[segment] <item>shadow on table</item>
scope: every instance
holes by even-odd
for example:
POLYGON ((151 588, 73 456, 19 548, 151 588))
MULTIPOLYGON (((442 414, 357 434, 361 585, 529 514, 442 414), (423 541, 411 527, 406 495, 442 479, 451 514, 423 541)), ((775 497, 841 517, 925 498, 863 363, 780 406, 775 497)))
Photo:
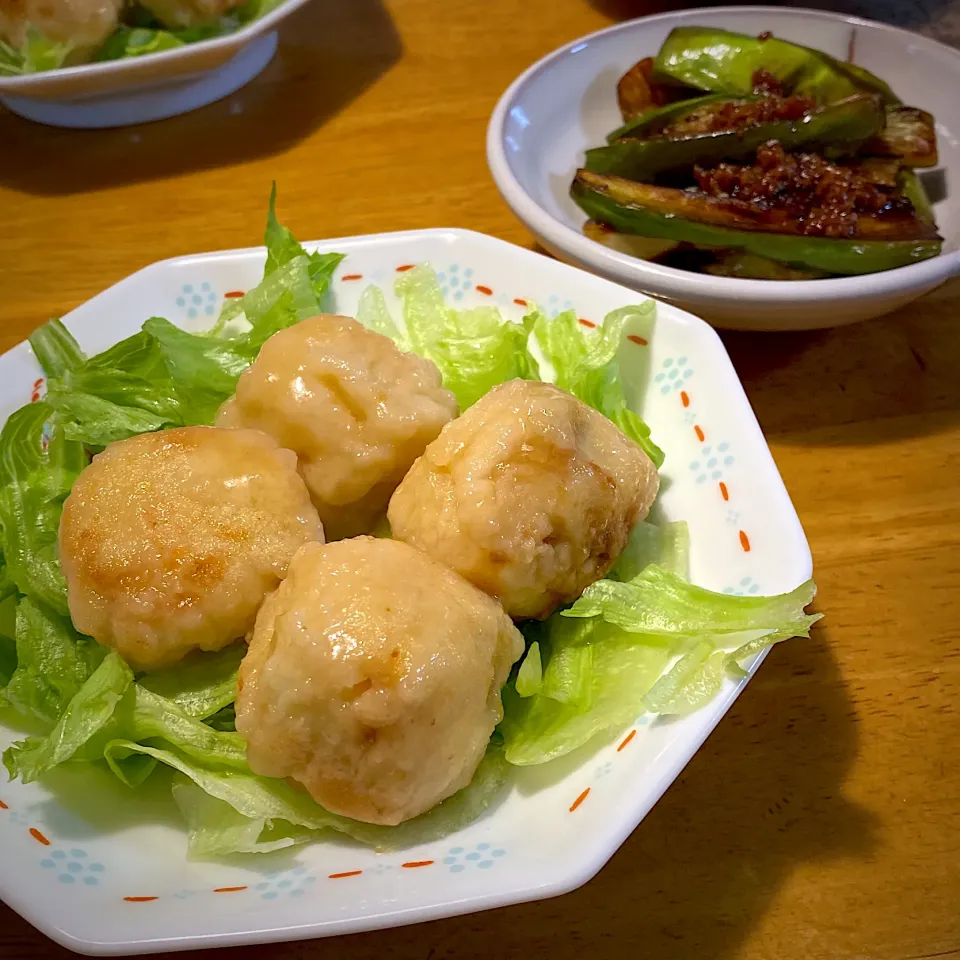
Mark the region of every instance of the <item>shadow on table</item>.
POLYGON ((955 302, 960 293, 960 281, 953 281, 933 293, 889 316, 833 329, 781 334, 723 332, 723 339, 766 435, 791 434, 790 441, 818 445, 888 442, 913 435, 937 433, 960 420, 960 339, 957 335, 955 302), (850 424, 860 424, 860 430, 849 430, 850 424))
POLYGON ((310 134, 355 99, 399 60, 402 50, 401 40, 382 0, 313 0, 282 25, 279 52, 263 74, 233 95, 200 110, 155 123, 112 130, 63 130, 41 127, 0 110, 0 139, 7 162, 0 155, 0 183, 32 194, 63 195, 176 176, 191 171, 239 165, 284 152, 310 134))

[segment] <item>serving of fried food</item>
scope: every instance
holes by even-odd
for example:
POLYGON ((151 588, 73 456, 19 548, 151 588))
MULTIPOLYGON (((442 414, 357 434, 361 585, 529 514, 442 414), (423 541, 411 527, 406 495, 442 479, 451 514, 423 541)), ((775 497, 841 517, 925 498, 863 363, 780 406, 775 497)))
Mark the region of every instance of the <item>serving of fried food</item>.
POLYGON ((240 298, 226 298, 214 328, 192 333, 154 315, 139 331, 90 358, 59 320, 41 326, 29 341, 45 375, 46 394, 11 414, 0 436, 0 700, 43 732, 11 744, 2 757, 11 776, 30 783, 64 763, 103 766, 132 789, 168 768, 168 788, 188 826, 188 855, 199 859, 267 851, 323 838, 332 829, 379 848, 443 837, 474 821, 504 793, 516 766, 547 763, 598 737, 612 737, 642 712, 688 713, 712 701, 732 667, 780 639, 809 632, 812 582, 774 599, 713 593, 689 583, 686 523, 650 524, 664 454, 629 401, 620 355, 652 331, 653 301, 622 306, 589 326, 571 309, 552 316, 524 301, 522 319, 486 304, 459 310, 447 304, 437 273, 422 263, 399 272, 393 289, 403 322, 396 322, 381 288, 367 287, 352 318, 324 308, 342 254, 307 252, 276 219, 271 200, 264 279, 240 298))
POLYGON ((934 117, 920 109, 904 105, 886 83, 863 68, 764 33, 756 37, 704 26, 673 29, 656 56, 640 60, 621 79, 615 91, 624 123, 608 136, 606 145, 590 149, 570 188, 573 199, 589 217, 585 235, 618 251, 670 266, 721 276, 777 280, 817 279, 889 270, 938 255, 942 244, 929 199, 915 170, 938 164, 934 117))

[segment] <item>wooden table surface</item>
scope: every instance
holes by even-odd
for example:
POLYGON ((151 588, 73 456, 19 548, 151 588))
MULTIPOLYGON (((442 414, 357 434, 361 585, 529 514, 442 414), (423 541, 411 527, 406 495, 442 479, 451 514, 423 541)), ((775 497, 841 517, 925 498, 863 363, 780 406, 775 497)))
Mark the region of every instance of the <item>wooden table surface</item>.
MULTIPOLYGON (((563 898, 420 926, 310 943, 233 951, 244 960, 311 957, 382 960, 511 958, 679 960, 960 957, 960 326, 960 286, 954 284, 893 316, 858 326, 805 334, 724 336, 810 538, 825 619, 810 640, 780 645, 687 769, 601 874, 584 888, 563 898)), ((496 99, 522 69, 556 46, 619 18, 657 11, 658 4, 607 0, 315 0, 286 27, 279 56, 257 81, 221 103, 176 120, 108 133, 43 129, 0 111, 0 351, 9 348, 48 316, 63 313, 140 267, 164 257, 256 243, 272 178, 279 181, 282 217, 301 238, 316 238, 445 225, 473 228, 528 247, 533 241, 501 200, 486 170, 483 133, 496 99)), ((0 905, 0 957, 9 958, 68 956, 0 905)), ((903 3, 894 8, 919 26, 950 11, 948 3, 903 3)))

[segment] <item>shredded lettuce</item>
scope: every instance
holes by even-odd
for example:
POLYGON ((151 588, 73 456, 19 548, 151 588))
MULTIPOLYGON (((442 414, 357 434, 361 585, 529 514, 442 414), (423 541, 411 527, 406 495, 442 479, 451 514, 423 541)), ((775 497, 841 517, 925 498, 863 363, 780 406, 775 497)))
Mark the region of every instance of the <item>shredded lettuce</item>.
POLYGON ((122 21, 97 50, 90 52, 69 42, 55 42, 48 39, 32 24, 27 26, 25 40, 19 48, 0 39, 0 75, 16 76, 55 69, 89 60, 106 61, 135 57, 176 49, 184 45, 227 35, 236 31, 246 24, 262 17, 277 7, 284 0, 248 0, 236 10, 211 22, 185 28, 168 29, 143 7, 135 3, 123 5, 122 21))

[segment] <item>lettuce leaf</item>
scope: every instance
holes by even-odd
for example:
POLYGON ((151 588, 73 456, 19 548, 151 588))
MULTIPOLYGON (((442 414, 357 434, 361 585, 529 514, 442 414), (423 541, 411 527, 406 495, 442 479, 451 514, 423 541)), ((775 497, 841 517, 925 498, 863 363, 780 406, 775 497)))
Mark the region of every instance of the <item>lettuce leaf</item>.
POLYGON ((689 578, 689 530, 684 521, 670 522, 658 527, 647 520, 635 525, 631 532, 627 545, 609 573, 609 579, 620 581, 630 581, 651 564, 657 564, 685 581, 689 578))
MULTIPOLYGON (((158 762, 173 768, 200 789, 179 790, 177 800, 189 825, 191 855, 205 857, 237 852, 261 852, 314 838, 319 831, 331 829, 385 849, 433 840, 477 818, 499 795, 507 777, 500 742, 493 743, 471 785, 427 813, 398 827, 380 827, 355 821, 325 811, 303 791, 281 779, 256 776, 246 764, 246 743, 237 733, 220 731, 189 715, 182 704, 194 704, 188 692, 198 688, 199 669, 194 668, 193 682, 174 692, 182 701, 160 695, 133 681, 133 674, 120 657, 111 652, 72 698, 52 732, 47 737, 32 737, 10 746, 2 758, 10 774, 29 782, 68 760, 105 760, 120 780, 132 787, 138 786, 158 762), (260 841, 263 833, 273 834, 271 839, 260 841)), ((227 659, 219 658, 206 666, 213 676, 226 669, 227 659)), ((159 684, 171 684, 172 674, 159 684)))
POLYGON ((25 717, 35 718, 46 724, 55 724, 95 670, 106 651, 93 641, 77 634, 68 618, 60 616, 29 597, 22 597, 17 604, 15 630, 16 666, 1 696, 25 717))
POLYGON ((265 280, 291 261, 302 257, 307 259, 307 270, 315 301, 319 305, 323 300, 330 286, 334 272, 346 255, 336 253, 324 253, 316 252, 308 254, 304 247, 297 241, 290 230, 279 223, 276 216, 275 209, 277 191, 275 182, 272 187, 269 203, 267 223, 264 240, 267 248, 267 257, 264 274, 265 280))
POLYGON ((383 292, 379 287, 372 285, 365 288, 359 300, 356 319, 363 325, 373 331, 394 340, 400 350, 408 353, 412 348, 409 339, 404 331, 399 328, 391 316, 383 292))
POLYGON ((481 307, 460 311, 447 307, 434 270, 422 264, 402 274, 396 281, 396 293, 401 298, 406 334, 411 349, 435 362, 441 373, 445 387, 454 393, 462 410, 470 406, 496 385, 514 379, 539 379, 538 365, 527 345, 533 328, 533 319, 519 324, 505 320, 495 307, 481 307))
POLYGON ((80 472, 86 464, 86 455, 82 445, 67 438, 61 424, 52 420, 53 409, 43 401, 25 406, 11 415, 0 432, 0 526, 2 530, 2 548, 7 574, 19 591, 64 616, 68 614, 65 582, 59 567, 57 537, 63 502, 80 472))
MULTIPOLYGON (((772 597, 744 597, 714 592, 690 584, 659 566, 651 564, 630 581, 623 583, 603 579, 588 587, 577 601, 560 615, 569 618, 589 618, 598 617, 629 632, 660 636, 699 636, 707 633, 713 635, 763 629, 773 630, 780 625, 804 618, 803 610, 816 594, 813 581, 808 581, 789 593, 772 597)), ((811 624, 821 617, 815 615, 805 618, 811 624)))
POLYGON ((58 320, 49 321, 29 338, 48 379, 46 403, 57 413, 66 439, 79 442, 94 450, 137 434, 170 427, 212 423, 221 404, 234 393, 238 377, 255 359, 265 341, 276 332, 321 312, 334 272, 344 255, 308 253, 275 218, 276 185, 273 186, 265 236, 268 254, 262 281, 242 297, 227 302, 214 329, 205 333, 190 333, 157 316, 146 321, 140 332, 87 360, 72 336, 58 320))
POLYGON ((235 643, 216 653, 195 652, 174 666, 145 676, 139 681, 141 686, 150 692, 172 701, 189 717, 200 719, 210 718, 234 702, 237 691, 237 673, 242 659, 246 652, 246 646, 241 643, 235 643))
MULTIPOLYGON (((541 764, 575 750, 595 737, 614 734, 643 713, 686 714, 707 704, 716 696, 728 676, 745 676, 741 663, 775 643, 796 636, 806 637, 820 615, 806 615, 803 610, 816 593, 811 581, 779 597, 741 597, 715 593, 690 584, 675 573, 654 564, 644 564, 641 572, 626 582, 602 580, 589 587, 577 602, 539 627, 536 638, 537 654, 544 662, 541 682, 531 697, 520 677, 526 667, 526 658, 504 693, 505 716, 500 728, 506 740, 506 760, 515 765, 541 764)), ((669 542, 686 539, 676 528, 664 538, 669 542)))
POLYGON ((145 18, 148 25, 122 25, 117 28, 97 52, 96 61, 104 61, 136 57, 178 48, 187 44, 224 36, 235 31, 242 25, 240 18, 234 15, 219 17, 215 22, 179 29, 167 29, 152 18, 145 18))
POLYGON ((32 350, 47 378, 57 378, 79 368, 86 362, 86 358, 74 337, 59 320, 54 319, 36 329, 28 338, 32 350))
POLYGON ((607 417, 644 450, 658 468, 663 464, 663 451, 651 440, 649 427, 628 406, 620 371, 619 357, 628 324, 651 322, 655 309, 653 301, 648 300, 641 304, 622 308, 608 314, 595 332, 587 332, 574 311, 563 312, 551 320, 543 311, 535 308, 527 318, 545 358, 554 369, 556 384, 607 417))
POLYGON ((393 828, 369 824, 334 815, 317 805, 306 793, 281 780, 234 774, 228 776, 197 766, 173 749, 164 751, 120 741, 110 746, 113 753, 141 749, 182 773, 175 798, 188 825, 188 853, 191 859, 205 859, 241 852, 267 852, 287 846, 321 839, 331 829, 384 852, 424 844, 452 833, 481 816, 502 795, 509 772, 499 739, 492 741, 470 785, 421 816, 393 828))
POLYGON ((672 656, 669 643, 640 642, 637 638, 599 620, 582 622, 553 617, 546 625, 545 636, 538 641, 541 657, 546 663, 539 692, 523 699, 511 682, 504 690, 504 719, 500 727, 506 742, 506 760, 513 765, 528 765, 544 763, 571 752, 599 735, 618 731, 644 711, 644 697, 660 676, 672 656))
POLYGON ((0 76, 19 76, 63 67, 74 50, 74 45, 70 43, 59 43, 49 40, 32 25, 27 25, 24 43, 18 48, 0 39, 0 76))
POLYGON ((112 720, 118 704, 133 682, 133 672, 120 656, 111 652, 72 698, 50 734, 45 737, 32 737, 13 745, 5 752, 3 760, 11 778, 19 778, 25 783, 30 783, 54 767, 70 759, 106 725, 112 720))
POLYGON ((529 646, 518 670, 515 683, 515 689, 518 696, 523 697, 529 697, 539 692, 543 685, 543 669, 539 643, 536 639, 529 646))

